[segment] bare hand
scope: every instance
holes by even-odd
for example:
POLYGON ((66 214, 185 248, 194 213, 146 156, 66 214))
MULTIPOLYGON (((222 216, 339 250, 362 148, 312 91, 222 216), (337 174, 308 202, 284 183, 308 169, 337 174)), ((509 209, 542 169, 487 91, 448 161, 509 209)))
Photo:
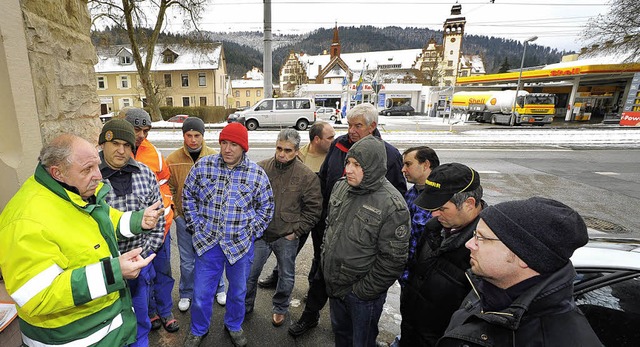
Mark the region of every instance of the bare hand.
POLYGON ((141 227, 144 229, 153 229, 156 225, 160 217, 164 212, 163 208, 158 208, 162 205, 160 200, 155 203, 144 210, 143 219, 142 217, 141 227))
POLYGON ((297 239, 297 237, 295 233, 291 233, 291 234, 285 236, 286 239, 289 240, 293 240, 297 239))
POLYGON ((156 254, 153 254, 146 258, 146 259, 141 256, 142 249, 143 248, 139 247, 123 254, 119 257, 118 257, 122 274, 125 279, 133 279, 137 278, 142 268, 146 266, 155 258, 156 254))

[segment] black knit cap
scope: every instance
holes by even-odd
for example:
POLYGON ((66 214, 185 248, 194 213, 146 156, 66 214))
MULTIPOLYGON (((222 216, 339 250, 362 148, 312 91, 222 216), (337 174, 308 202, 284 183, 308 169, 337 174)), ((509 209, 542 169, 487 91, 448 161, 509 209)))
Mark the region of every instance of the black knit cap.
POLYGON ((465 165, 458 163, 441 164, 432 170, 425 183, 425 188, 414 202, 418 206, 427 210, 434 210, 439 208, 445 204, 457 193, 476 190, 480 185, 480 177, 478 172, 465 165))
POLYGON ((131 145, 132 149, 136 150, 135 149, 135 129, 131 123, 124 119, 112 119, 105 123, 100 134, 98 143, 102 144, 109 141, 116 140, 120 140, 125 141, 131 145))
POLYGON ((183 134, 191 130, 199 132, 204 135, 205 129, 205 125, 202 119, 201 119, 197 117, 189 117, 184 120, 182 127, 182 130, 183 134))
POLYGON ((503 243, 532 269, 540 273, 552 273, 563 267, 569 260, 575 250, 588 242, 587 228, 581 216, 574 210, 568 206, 558 201, 539 197, 534 197, 529 199, 506 202, 487 207, 481 211, 480 217, 503 243))

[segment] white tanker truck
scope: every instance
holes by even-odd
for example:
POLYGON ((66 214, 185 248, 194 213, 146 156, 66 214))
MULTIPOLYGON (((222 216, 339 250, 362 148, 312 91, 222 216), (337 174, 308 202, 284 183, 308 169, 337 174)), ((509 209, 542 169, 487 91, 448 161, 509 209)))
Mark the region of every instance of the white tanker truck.
POLYGON ((454 93, 452 100, 452 110, 455 115, 460 116, 465 116, 465 118, 479 122, 490 122, 493 124, 507 124, 512 125, 529 124, 541 126, 552 122, 555 111, 556 95, 545 93, 530 93, 526 91, 518 91, 518 96, 515 111, 513 108, 516 91, 512 90, 507 90, 503 91, 482 91, 472 92, 466 91, 454 93))

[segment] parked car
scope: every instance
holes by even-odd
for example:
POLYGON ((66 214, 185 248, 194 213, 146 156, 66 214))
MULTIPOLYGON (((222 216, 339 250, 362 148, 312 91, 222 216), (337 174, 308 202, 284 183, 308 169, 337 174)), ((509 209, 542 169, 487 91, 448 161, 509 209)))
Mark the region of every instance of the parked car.
POLYGON ((587 245, 575 251, 571 260, 578 274, 574 282, 574 295, 576 303, 588 320, 597 335, 605 346, 636 346, 640 340, 640 283, 640 239, 630 239, 592 238, 587 245))
POLYGON ((324 120, 334 121, 340 118, 340 110, 334 108, 328 107, 318 107, 316 110, 317 117, 324 120))
POLYGON ((239 122, 240 123, 243 125, 245 125, 245 118, 241 114, 236 112, 237 113, 230 114, 227 118, 227 123, 239 122))
POLYGON ((412 106, 408 105, 401 105, 397 106, 394 106, 387 109, 385 109, 379 112, 380 115, 389 116, 412 116, 415 114, 415 110, 412 106))
POLYGON ((237 112, 231 115, 227 118, 227 122, 240 121, 249 130, 255 130, 259 127, 294 127, 299 130, 306 130, 310 124, 314 123, 316 119, 315 104, 312 98, 293 98, 267 98, 260 101, 245 111, 237 112))
POLYGON ((181 123, 182 123, 190 116, 186 115, 175 115, 167 120, 168 122, 181 123))
POLYGON ((109 112, 111 113, 104 114, 99 116, 100 119, 103 124, 107 122, 113 118, 117 113, 118 112, 109 112))

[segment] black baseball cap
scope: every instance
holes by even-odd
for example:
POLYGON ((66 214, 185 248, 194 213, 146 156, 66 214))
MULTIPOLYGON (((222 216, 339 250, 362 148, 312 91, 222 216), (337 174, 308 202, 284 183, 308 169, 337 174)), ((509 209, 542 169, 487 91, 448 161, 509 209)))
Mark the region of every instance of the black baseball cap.
POLYGON ((480 177, 478 172, 465 165, 457 163, 449 163, 440 165, 433 169, 425 183, 425 188, 413 203, 419 207, 428 210, 434 210, 439 208, 445 204, 457 193, 474 190, 480 186, 480 177))

